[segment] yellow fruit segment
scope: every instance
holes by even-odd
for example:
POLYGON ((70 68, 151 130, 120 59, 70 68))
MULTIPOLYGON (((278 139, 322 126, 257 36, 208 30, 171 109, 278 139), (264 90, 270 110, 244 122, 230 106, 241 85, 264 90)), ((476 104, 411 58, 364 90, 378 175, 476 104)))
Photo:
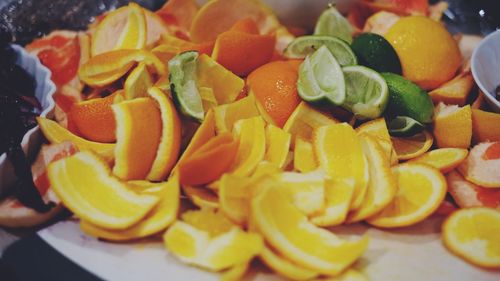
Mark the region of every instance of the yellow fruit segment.
POLYGON ((80 79, 85 83, 91 86, 100 87, 108 85, 114 82, 124 75, 137 63, 144 62, 148 68, 152 73, 156 73, 161 76, 166 75, 167 71, 166 67, 155 55, 148 51, 144 50, 116 50, 97 55, 91 58, 79 68, 78 74, 80 79))
POLYGON ((213 91, 218 104, 227 104, 235 101, 243 88, 245 83, 242 79, 228 70, 205 54, 203 54, 198 57, 197 64, 197 86, 202 87, 211 88, 213 91))
POLYGON ((125 180, 140 179, 145 179, 149 173, 156 157, 161 138, 162 128, 161 112, 154 100, 150 98, 136 98, 136 99, 125 101, 111 106, 113 110, 117 124, 116 132, 117 136, 117 142, 115 150, 115 164, 113 168, 113 173, 120 178, 125 180))
POLYGON ((210 109, 215 108, 218 104, 217 99, 216 99, 213 91, 212 88, 203 87, 199 87, 198 90, 201 98, 204 111, 204 112, 208 112, 210 109))
POLYGON ((124 85, 125 95, 125 99, 131 99, 139 97, 147 97, 147 92, 150 87, 153 86, 153 78, 147 69, 146 65, 142 61, 133 69, 125 81, 124 85))
POLYGON ((392 144, 391 138, 388 131, 386 122, 384 118, 380 118, 361 124, 355 131, 359 134, 366 134, 376 138, 377 141, 386 154, 390 160, 391 165, 397 164, 398 161, 396 153, 392 144))
POLYGON ((307 217, 298 210, 287 197, 283 187, 278 184, 271 183, 261 187, 262 191, 252 200, 251 214, 252 220, 258 230, 264 237, 269 244, 280 254, 286 257, 298 265, 316 272, 329 275, 336 275, 345 269, 361 256, 366 249, 368 244, 368 238, 366 237, 356 241, 345 241, 339 238, 329 231, 315 226, 308 221, 307 217))
POLYGON ((176 220, 180 202, 180 188, 177 178, 173 178, 167 182, 157 184, 142 192, 141 194, 148 194, 156 196, 159 198, 159 202, 141 221, 131 227, 124 230, 111 230, 97 226, 84 220, 80 222, 81 229, 87 234, 104 239, 114 241, 122 241, 136 239, 148 236, 159 232, 165 229, 176 220), (157 190, 151 190, 157 187, 157 190))
POLYGON ((319 165, 316 157, 312 143, 301 138, 297 138, 295 142, 294 155, 293 159, 294 163, 294 170, 304 173, 310 172, 317 169, 319 165))
POLYGON ((438 147, 443 148, 447 148, 447 147, 467 149, 471 144, 472 132, 472 112, 470 106, 459 107, 455 105, 445 105, 441 103, 435 109, 436 113, 434 123, 434 136, 438 147))
POLYGON ((252 117, 254 118, 244 119, 237 122, 234 127, 233 133, 239 140, 239 144, 237 153, 232 167, 229 172, 241 176, 247 176, 251 174, 259 163, 264 159, 266 145, 265 132, 265 123, 261 117, 252 117))
POLYGON ((98 25, 92 37, 91 52, 92 56, 118 49, 140 49, 145 47, 146 43, 147 30, 145 14, 141 7, 134 3, 130 3, 129 5, 118 9, 107 14, 104 18, 98 25))
POLYGON ((234 222, 242 226, 247 221, 249 214, 249 200, 251 199, 252 191, 252 184, 255 182, 249 177, 241 177, 229 174, 224 174, 220 180, 219 185, 219 197, 220 207, 224 214, 234 222))
POLYGON ((107 162, 112 162, 114 158, 115 144, 104 143, 100 143, 86 140, 72 133, 60 125, 56 122, 46 118, 42 117, 37 117, 36 120, 39 125, 42 132, 49 142, 56 144, 61 143, 65 141, 69 141, 77 147, 79 151, 91 151, 95 153, 101 157, 107 162))
POLYGON ((431 134, 426 131, 422 132, 410 137, 391 137, 393 145, 399 160, 408 160, 419 156, 427 152, 431 147, 433 143, 433 138, 431 134))
POLYGON ((291 201, 301 212, 307 216, 313 215, 321 211, 325 206, 325 180, 322 172, 318 171, 305 174, 290 172, 285 172, 280 174, 279 180, 283 185, 284 192, 288 195, 291 201))
POLYGON ((370 177, 365 196, 360 208, 350 213, 347 219, 349 223, 361 221, 379 212, 392 202, 397 190, 396 180, 392 174, 390 167, 389 160, 378 143, 375 138, 361 133, 360 138, 362 145, 364 154, 368 162, 370 177))
POLYGON ((178 158, 180 150, 181 134, 181 123, 175 107, 171 99, 163 92, 159 88, 153 87, 148 90, 149 96, 155 100, 159 107, 160 111, 162 124, 160 140, 154 161, 146 178, 151 181, 160 181, 166 178, 175 164, 178 158))
POLYGON ((347 217, 354 193, 354 179, 338 179, 336 180, 330 179, 325 180, 325 208, 319 213, 311 217, 311 222, 318 226, 327 227, 339 225, 343 223, 347 217))
POLYGON ((392 168, 392 172, 397 181, 398 189, 393 201, 379 213, 366 220, 371 224, 375 226, 388 228, 395 227, 400 227, 415 224, 425 219, 437 210, 446 195, 447 188, 446 181, 443 175, 436 169, 426 165, 409 163, 396 166, 392 168))
POLYGON ((277 165, 279 168, 283 168, 286 162, 289 151, 291 139, 291 135, 280 128, 270 124, 266 128, 266 152, 264 158, 264 160, 277 165))
POLYGON ((305 268, 303 268, 291 262, 273 251, 273 250, 266 246, 261 252, 260 257, 265 264, 274 271, 283 276, 289 279, 294 280, 309 280, 318 276, 318 273, 305 268))
POLYGON ((137 223, 149 213, 155 206, 159 200, 156 196, 148 195, 139 195, 128 189, 126 185, 112 176, 109 167, 95 155, 89 152, 80 152, 74 155, 52 163, 48 167, 48 175, 51 186, 54 191, 61 200, 65 206, 82 219, 102 228, 113 229, 125 229, 137 223))
POLYGON ((251 95, 230 104, 226 104, 215 107, 214 110, 215 122, 217 133, 220 134, 224 132, 232 131, 235 123, 239 120, 259 116, 260 114, 256 106, 255 99, 253 95, 251 95))
POLYGON ((173 254, 184 262, 202 267, 203 268, 214 271, 220 271, 247 262, 260 253, 263 247, 262 237, 259 234, 243 232, 239 227, 234 227, 229 231, 212 238, 209 236, 208 232, 200 230, 184 222, 176 221, 163 236, 166 248, 173 254))
POLYGON ((207 188, 199 187, 186 186, 182 186, 183 191, 192 203, 200 208, 210 208, 214 209, 219 208, 219 200, 216 194, 207 188))
POLYGON ((369 177, 368 165, 362 149, 361 143, 356 133, 352 127, 346 123, 342 123, 328 126, 321 127, 315 131, 314 140, 314 147, 321 166, 329 177, 334 178, 353 178, 355 181, 355 188, 353 200, 351 207, 353 210, 359 208, 363 200, 366 190, 369 177))
POLYGON ((500 269, 500 235, 500 211, 494 209, 480 208, 461 209, 450 215, 443 225, 442 238, 445 245, 451 252, 472 264, 487 268, 496 269, 500 269))
POLYGON ((242 280, 250 265, 248 262, 247 262, 234 266, 227 270, 223 272, 220 278, 220 281, 237 281, 242 280))
POLYGON ((416 158, 410 160, 409 162, 413 163, 417 163, 424 164, 431 166, 439 170, 443 173, 446 173, 454 169, 467 157, 468 153, 468 149, 450 148, 443 148, 430 151, 416 158))
POLYGON ((183 221, 200 230, 205 231, 209 233, 210 237, 214 237, 227 232, 235 226, 222 212, 206 208, 204 208, 197 210, 191 210, 183 213, 181 217, 183 221))
POLYGON ((500 141, 500 126, 497 125, 500 124, 500 113, 495 113, 489 112, 477 109, 472 109, 473 135, 475 142, 496 141, 500 141))
POLYGON ((292 136, 293 145, 296 139, 300 138, 304 140, 312 141, 313 133, 314 130, 322 126, 326 126, 331 125, 338 123, 337 120, 315 109, 306 103, 302 101, 290 116, 283 127, 283 130, 291 134, 292 136))

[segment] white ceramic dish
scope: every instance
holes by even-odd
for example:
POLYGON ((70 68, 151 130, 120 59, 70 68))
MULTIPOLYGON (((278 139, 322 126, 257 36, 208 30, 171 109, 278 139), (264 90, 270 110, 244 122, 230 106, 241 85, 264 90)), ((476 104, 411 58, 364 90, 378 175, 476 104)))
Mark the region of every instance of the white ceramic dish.
POLYGON ((471 63, 472 63, 472 72, 475 80, 479 87, 485 94, 485 98, 493 110, 500 113, 500 101, 496 100, 495 95, 495 88, 500 85, 500 30, 497 30, 483 39, 473 52, 471 63))
MULTIPOLYGON (((52 117, 55 104, 53 96, 56 90, 56 85, 50 80, 51 74, 49 69, 42 65, 37 57, 27 52, 21 46, 13 45, 13 48, 18 55, 16 63, 26 70, 35 78, 36 82, 35 96, 39 101, 42 107, 41 117, 52 117)), ((6 153, 0 154, 0 197, 15 180, 13 166, 7 158, 6 153)), ((39 127, 37 126, 28 131, 24 136, 21 144, 25 154, 31 157, 38 151, 42 140, 42 136, 39 127)))

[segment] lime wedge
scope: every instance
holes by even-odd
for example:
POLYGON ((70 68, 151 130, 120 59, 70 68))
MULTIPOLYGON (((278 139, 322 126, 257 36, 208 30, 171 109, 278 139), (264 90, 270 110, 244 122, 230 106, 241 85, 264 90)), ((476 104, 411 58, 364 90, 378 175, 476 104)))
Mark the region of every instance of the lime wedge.
POLYGON ((398 116, 389 122, 388 123, 388 129, 391 136, 400 137, 409 137, 421 132, 425 127, 423 124, 409 117, 405 116, 398 116))
POLYGON ((345 102, 341 105, 345 108, 355 114, 356 117, 360 119, 374 119, 382 115, 385 109, 389 99, 389 93, 387 85, 383 77, 378 72, 363 66, 349 66, 343 68, 346 86, 346 97, 345 102))
POLYGON ((348 66, 357 64, 357 60, 356 56, 353 51, 348 44, 344 41, 338 38, 330 36, 310 35, 308 36, 302 36, 295 39, 288 45, 284 52, 285 56, 292 59, 303 58, 317 50, 322 46, 325 45, 333 55, 338 62, 342 66, 348 66))
POLYGON ((429 94, 412 82, 399 75, 392 73, 382 73, 383 78, 385 79, 389 89, 390 95, 389 103, 387 107, 386 116, 394 117, 397 116, 407 116, 423 124, 433 122, 434 106, 429 94))
POLYGON ((346 93, 345 86, 344 77, 342 69, 337 61, 325 45, 323 45, 316 51, 312 55, 308 55, 299 68, 299 76, 297 84, 298 93, 301 98, 307 102, 318 104, 325 103, 339 105, 344 102, 346 93))
POLYGON ((330 7, 321 14, 316 24, 314 31, 314 35, 319 35, 334 36, 339 38, 349 43, 352 43, 352 37, 353 29, 351 25, 345 17, 341 15, 335 7, 330 7))
POLYGON ((174 101, 184 115, 195 119, 201 122, 204 118, 204 112, 202 100, 196 83, 196 69, 198 54, 196 51, 188 51, 180 54, 171 59, 168 63, 168 66, 170 74, 169 81, 170 79, 170 86, 173 98, 174 101))

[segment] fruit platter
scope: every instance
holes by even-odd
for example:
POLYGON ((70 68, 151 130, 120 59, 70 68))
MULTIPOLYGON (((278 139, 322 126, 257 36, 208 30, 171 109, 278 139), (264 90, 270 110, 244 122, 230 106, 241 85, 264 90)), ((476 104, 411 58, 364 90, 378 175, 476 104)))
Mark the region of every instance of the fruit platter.
MULTIPOLYGON (((12 123, 2 121, 2 151, 15 165, 16 184, 1 187, 0 226, 10 229, 31 228, 46 223, 37 234, 57 251, 81 267, 106 280, 436 280, 500 280, 500 109, 494 106, 500 99, 499 89, 483 89, 473 68, 483 37, 452 33, 442 21, 448 2, 420 0, 371 0, 322 2, 308 27, 295 25, 278 13, 284 1, 240 0, 170 0, 154 11, 133 2, 101 13, 80 31, 58 29, 25 43, 24 49, 46 66, 57 89, 53 95, 55 107, 51 115, 37 116, 37 100, 29 95, 33 85, 15 87, 9 81, 13 75, 31 75, 12 61, 1 63, 3 82, 0 115, 19 121, 24 131, 11 132, 12 123), (43 144, 32 159, 23 156, 18 143, 25 132, 35 126, 41 131, 43 144), (19 105, 19 114, 7 108, 11 104, 19 105)), ((1 58, 12 56, 12 45, 1 43, 1 58)))

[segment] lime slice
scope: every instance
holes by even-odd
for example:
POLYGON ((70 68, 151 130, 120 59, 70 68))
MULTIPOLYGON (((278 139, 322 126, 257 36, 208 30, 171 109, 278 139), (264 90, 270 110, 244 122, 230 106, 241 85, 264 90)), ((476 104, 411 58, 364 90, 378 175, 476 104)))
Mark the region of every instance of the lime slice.
POLYGON ((425 126, 421 123, 409 117, 405 116, 398 116, 391 120, 388 124, 388 129, 391 136, 400 137, 409 137, 417 134, 424 130, 425 126))
POLYGON ((310 35, 308 36, 302 36, 295 39, 288 45, 284 52, 285 56, 292 59, 303 58, 317 50, 322 46, 325 45, 333 55, 338 62, 342 66, 348 66, 357 64, 357 60, 356 56, 353 51, 346 42, 338 38, 329 36, 310 35))
POLYGON ((355 114, 356 117, 360 119, 373 119, 381 116, 385 109, 389 99, 389 93, 387 85, 383 77, 378 72, 363 66, 349 66, 343 68, 346 86, 346 97, 345 102, 341 105, 345 108, 355 114))
POLYGON ((371 33, 363 33, 354 38, 351 46, 359 61, 359 64, 366 66, 379 72, 390 72, 400 74, 402 73, 401 63, 395 50, 385 38, 377 34, 371 33))
POLYGON ((349 43, 349 45, 352 41, 352 37, 353 29, 351 25, 345 17, 341 15, 335 7, 330 7, 321 14, 316 24, 314 31, 314 35, 319 35, 334 36, 339 38, 349 43))
POLYGON ((383 78, 386 80, 390 94, 389 103, 387 107, 386 115, 390 117, 399 116, 407 116, 423 124, 432 122, 434 109, 433 103, 429 95, 423 90, 415 84, 399 75, 391 73, 382 73, 383 78))
POLYGON ((196 83, 196 69, 198 54, 198 52, 192 51, 188 51, 180 54, 171 59, 168 63, 168 66, 170 74, 169 81, 170 79, 170 86, 174 102, 177 104, 183 114, 187 116, 195 119, 201 122, 204 117, 204 112, 202 100, 196 83))
POLYGON ((325 103, 339 105, 343 103, 345 99, 346 92, 343 72, 339 64, 326 46, 323 45, 311 55, 307 56, 306 58, 299 68, 299 76, 297 84, 297 87, 299 95, 302 99, 310 103, 321 104, 325 103))

